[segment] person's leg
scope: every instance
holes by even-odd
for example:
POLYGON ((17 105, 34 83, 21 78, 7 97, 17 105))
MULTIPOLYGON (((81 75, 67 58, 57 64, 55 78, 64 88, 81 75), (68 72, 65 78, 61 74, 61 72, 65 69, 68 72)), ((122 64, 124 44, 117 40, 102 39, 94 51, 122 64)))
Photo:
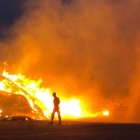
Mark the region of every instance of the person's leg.
POLYGON ((59 125, 61 125, 61 119, 60 110, 58 110, 57 113, 58 113, 59 125))
POLYGON ((55 110, 53 110, 51 117, 51 124, 53 124, 54 116, 55 114, 55 110))

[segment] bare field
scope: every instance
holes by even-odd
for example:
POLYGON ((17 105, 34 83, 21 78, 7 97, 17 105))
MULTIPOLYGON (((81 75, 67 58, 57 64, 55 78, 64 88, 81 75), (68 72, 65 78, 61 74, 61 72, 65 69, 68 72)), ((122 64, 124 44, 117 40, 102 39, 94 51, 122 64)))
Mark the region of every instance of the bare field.
POLYGON ((66 121, 60 126, 55 123, 52 127, 48 122, 42 121, 38 121, 24 122, 20 121, 10 122, 3 121, 5 122, 0 122, 0 140, 79 140, 83 139, 88 140, 140 140, 140 124, 120 124, 106 123, 76 122, 66 121))

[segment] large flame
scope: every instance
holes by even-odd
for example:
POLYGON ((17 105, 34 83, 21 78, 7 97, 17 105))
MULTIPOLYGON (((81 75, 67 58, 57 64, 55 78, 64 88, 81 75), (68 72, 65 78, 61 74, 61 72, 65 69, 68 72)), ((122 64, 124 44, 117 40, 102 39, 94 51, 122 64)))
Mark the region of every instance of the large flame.
MULTIPOLYGON (((43 82, 41 79, 36 81, 25 77, 25 76, 20 74, 14 75, 7 73, 9 72, 4 71, 2 74, 3 79, 0 83, 0 90, 3 91, 13 94, 23 95, 28 101, 31 108, 34 113, 38 114, 39 117, 37 118, 42 119, 50 118, 52 110, 53 110, 52 94, 51 94, 52 92, 50 88, 45 88, 41 87, 41 83, 43 82)), ((109 116, 109 110, 106 110, 99 113, 95 113, 93 114, 89 113, 85 110, 84 109, 83 105, 85 104, 81 103, 80 99, 74 98, 72 98, 68 100, 61 98, 60 97, 61 101, 60 108, 62 117, 65 118, 72 118, 77 117, 94 116, 92 117, 100 116, 102 113, 102 116, 109 116)), ((30 117, 34 118, 36 117, 32 116, 30 117)))

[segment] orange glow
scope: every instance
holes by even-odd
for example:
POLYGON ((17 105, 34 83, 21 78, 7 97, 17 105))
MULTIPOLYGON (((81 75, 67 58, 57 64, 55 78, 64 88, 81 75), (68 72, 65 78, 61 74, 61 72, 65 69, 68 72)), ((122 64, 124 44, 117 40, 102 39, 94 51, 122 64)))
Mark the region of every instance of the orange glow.
MULTIPOLYGON (((13 94, 23 95, 28 101, 30 106, 31 107, 33 112, 39 115, 38 119, 45 119, 50 118, 53 107, 53 98, 51 93, 54 92, 49 88, 43 88, 42 89, 41 84, 43 82, 41 79, 37 81, 26 78, 25 76, 20 74, 16 75, 12 75, 5 71, 2 73, 3 79, 0 83, 0 90, 3 91, 13 94)), ((61 114, 63 118, 67 118, 84 117, 96 117, 101 116, 101 113, 100 112, 96 113, 90 113, 86 111, 83 101, 74 97, 70 98, 72 99, 67 100, 62 97, 60 97, 60 102, 61 100, 60 106, 61 114)), ((109 116, 109 111, 107 110, 102 112, 104 116, 109 116)), ((37 119, 33 116, 30 116, 35 119, 37 119)))

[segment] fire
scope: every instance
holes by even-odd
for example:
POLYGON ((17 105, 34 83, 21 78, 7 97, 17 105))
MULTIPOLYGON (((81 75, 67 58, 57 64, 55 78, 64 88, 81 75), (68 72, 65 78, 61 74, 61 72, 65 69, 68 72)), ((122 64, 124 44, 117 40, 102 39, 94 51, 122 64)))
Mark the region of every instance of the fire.
MULTIPOLYGON (((37 108, 40 108, 42 111, 41 119, 48 118, 51 116, 52 108, 53 110, 52 94, 51 89, 47 88, 44 88, 40 87, 42 80, 35 81, 27 78, 23 75, 19 74, 20 75, 12 75, 5 71, 1 74, 4 78, 5 79, 1 82, 0 83, 0 89, 1 91, 5 91, 9 93, 23 95, 28 101, 30 105, 30 106, 34 112, 39 113, 37 108)), ((71 99, 67 101, 63 99, 62 98, 60 106, 61 114, 61 115, 65 117, 65 118, 70 117, 79 117, 82 115, 81 112, 80 102, 78 99, 74 98, 71 99)))
MULTIPOLYGON (((50 118, 52 110, 53 110, 53 103, 52 92, 50 88, 45 88, 41 87, 41 83, 43 82, 41 79, 37 81, 29 79, 23 75, 20 74, 16 75, 12 75, 5 71, 2 74, 3 79, 0 83, 0 90, 3 91, 7 92, 11 94, 15 94, 24 96, 27 100, 31 108, 33 113, 38 114, 38 118, 37 119, 45 119, 50 118)), ((83 103, 82 105, 80 99, 74 98, 67 100, 60 97, 61 102, 60 105, 61 114, 63 118, 82 117, 92 116, 96 117, 100 115, 102 113, 96 113, 88 115, 90 114, 82 108, 84 107, 83 103)), ((110 111, 106 110, 102 112, 103 114, 103 116, 109 116, 109 112, 110 111)), ((36 119, 34 116, 31 116, 31 117, 36 119)))

